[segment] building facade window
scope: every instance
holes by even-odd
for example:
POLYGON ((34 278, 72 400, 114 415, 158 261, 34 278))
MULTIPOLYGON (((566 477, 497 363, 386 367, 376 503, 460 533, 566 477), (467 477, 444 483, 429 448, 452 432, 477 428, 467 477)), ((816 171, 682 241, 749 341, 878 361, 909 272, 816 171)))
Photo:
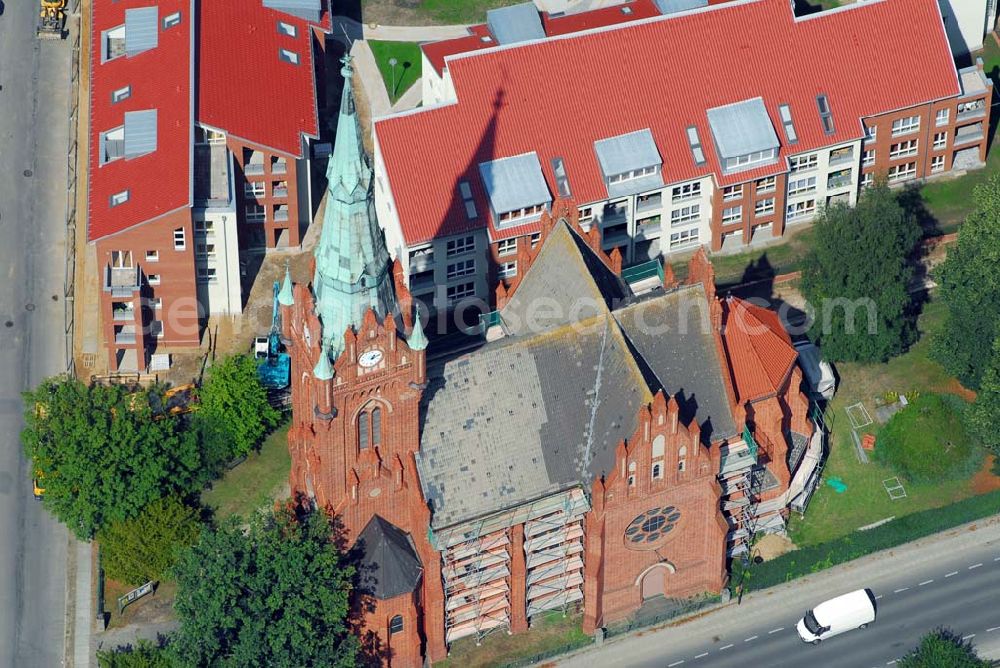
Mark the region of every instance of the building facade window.
POLYGON ((593 207, 590 206, 586 207, 582 207, 578 209, 578 219, 581 223, 592 220, 593 216, 593 207))
POLYGON ((506 212, 501 212, 498 216, 499 222, 506 222, 516 220, 533 216, 540 215, 545 208, 544 204, 539 204, 520 209, 506 212))
POLYGON ((772 161, 777 157, 777 149, 772 148, 726 159, 724 165, 725 171, 744 170, 754 166, 772 161))
POLYGON ((466 282, 447 287, 446 295, 449 303, 465 298, 474 296, 475 292, 475 286, 474 282, 466 282))
POLYGON ((933 150, 940 150, 946 148, 947 144, 948 134, 945 130, 945 132, 935 133, 933 141, 933 150))
POLYGON ((533 233, 530 238, 530 242, 531 248, 534 248, 540 243, 541 237, 540 233, 533 233))
POLYGON ((161 281, 159 274, 147 274, 147 281, 149 285, 154 286, 159 285, 161 281))
POLYGON ((245 196, 250 199, 260 198, 265 196, 265 183, 260 181, 251 181, 244 184, 245 196))
POLYGON ((791 221, 803 219, 813 215, 816 207, 815 200, 810 199, 804 201, 788 204, 786 208, 786 220, 791 221))
POLYGON ((686 470, 686 446, 681 446, 678 452, 678 471, 682 472, 686 470))
POLYGON ((788 197, 810 193, 815 191, 817 180, 815 176, 810 176, 810 177, 799 179, 789 181, 788 188, 788 197))
POLYGON ((864 187, 870 187, 874 182, 874 175, 871 171, 862 175, 861 186, 864 187))
POLYGON ((869 150, 864 150, 863 157, 862 166, 869 166, 874 165, 876 157, 876 151, 873 149, 869 150))
POLYGON ((197 276, 198 282, 203 284, 215 282, 217 277, 216 270, 214 267, 197 267, 197 276))
POLYGON ((159 254, 157 250, 147 250, 145 253, 145 262, 157 262, 159 259, 159 254))
POLYGON ((660 463, 652 464, 651 477, 654 479, 662 479, 663 475, 662 474, 662 467, 660 463))
POLYGON ((945 167, 945 156, 934 156, 931 161, 931 173, 937 173, 943 171, 945 167))
POLYGON ((724 208, 722 216, 722 224, 730 224, 737 223, 742 221, 742 206, 724 208))
POLYGON ((457 278, 471 275, 475 273, 475 259, 468 259, 453 263, 447 265, 447 279, 450 280, 457 278))
POLYGON ((699 231, 697 227, 688 229, 673 233, 670 236, 670 248, 673 249, 683 246, 697 243, 699 239, 699 231))
POLYGON ((173 242, 175 250, 185 250, 186 246, 186 233, 184 228, 176 228, 173 233, 173 242))
POLYGON ((889 183, 895 183, 915 178, 916 172, 916 162, 912 162, 890 167, 888 174, 888 179, 889 183))
POLYGON ((475 249, 475 238, 472 234, 467 236, 448 240, 446 244, 446 256, 451 257, 473 252, 475 249))
POLYGON ((502 279, 509 279, 515 277, 517 274, 517 261, 512 261, 510 262, 505 262, 500 264, 498 268, 498 277, 502 279))
POLYGON ((877 140, 877 133, 878 127, 875 125, 871 125, 865 124, 864 126, 865 132, 864 143, 873 142, 877 140))
POLYGON ((789 158, 789 168, 792 173, 812 170, 817 168, 818 164, 818 158, 817 154, 808 154, 810 155, 798 156, 793 156, 789 158))
POLYGON ((725 187, 723 191, 723 201, 732 201, 741 199, 743 196, 743 184, 725 187))
POLYGON ((391 618, 390 622, 389 629, 390 634, 394 634, 401 633, 404 629, 404 621, 402 615, 396 615, 391 618))
POLYGON ((696 182, 673 187, 672 190, 672 201, 676 202, 701 196, 701 182, 696 182))
POLYGON ((265 219, 265 210, 263 206, 258 204, 247 204, 245 208, 246 221, 249 223, 263 223, 265 219))
POLYGON ((920 129, 920 116, 911 116, 908 117, 897 119, 892 122, 892 136, 899 136, 916 132, 920 129))
POLYGON ((890 159, 895 159, 912 156, 916 154, 918 150, 918 139, 913 139, 897 143, 891 145, 889 155, 890 159))
POLYGON ((659 166, 655 165, 641 168, 618 174, 610 175, 607 180, 609 184, 614 184, 636 179, 655 174, 659 172, 659 166))
POLYGON ((500 240, 497 245, 497 252, 498 256, 504 256, 516 253, 517 247, 517 238, 513 238, 509 239, 500 240))
POLYGON ((950 109, 944 108, 946 109, 941 109, 936 112, 936 125, 940 126, 947 125, 950 119, 950 109))
POLYGON ((774 213, 775 207, 775 198, 768 198, 766 199, 758 200, 755 205, 755 216, 760 217, 774 213))
POLYGON ((776 191, 777 178, 775 175, 758 180, 756 183, 756 193, 761 194, 776 191))
POLYGON ((671 226, 676 226, 688 224, 697 221, 700 217, 700 204, 693 204, 695 205, 686 206, 675 209, 671 212, 671 226))

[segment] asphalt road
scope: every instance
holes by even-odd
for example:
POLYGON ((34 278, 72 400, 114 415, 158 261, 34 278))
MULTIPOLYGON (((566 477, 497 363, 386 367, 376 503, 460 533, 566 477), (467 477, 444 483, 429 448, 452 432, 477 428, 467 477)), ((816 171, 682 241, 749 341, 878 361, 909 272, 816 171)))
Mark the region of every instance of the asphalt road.
POLYGON ((559 663, 566 666, 605 665, 668 668, 715 668, 756 666, 777 667, 821 666, 825 668, 861 668, 890 666, 915 646, 927 631, 943 625, 974 642, 984 657, 1000 659, 1000 607, 996 602, 996 592, 1000 590, 1000 528, 995 524, 990 528, 978 527, 976 531, 961 531, 888 552, 777 589, 751 594, 740 607, 730 606, 688 622, 611 643, 559 663), (869 628, 846 633, 813 646, 800 641, 794 626, 808 608, 830 597, 865 586, 877 595, 877 620, 869 628))
POLYGON ((32 498, 29 472, 18 437, 23 424, 20 392, 36 384, 43 377, 65 370, 63 308, 65 176, 70 48, 67 42, 38 43, 34 34, 36 3, 28 0, 3 0, 0 18, 0 290, 0 667, 53 667, 62 665, 65 625, 67 532, 32 498))

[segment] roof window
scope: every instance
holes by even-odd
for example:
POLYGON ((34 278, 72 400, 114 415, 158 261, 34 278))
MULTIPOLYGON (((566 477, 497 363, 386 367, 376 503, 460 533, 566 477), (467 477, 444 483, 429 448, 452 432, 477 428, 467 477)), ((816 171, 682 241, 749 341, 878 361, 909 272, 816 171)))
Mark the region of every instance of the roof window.
POLYGON ((120 126, 101 133, 99 137, 99 152, 100 164, 104 165, 125 156, 125 137, 124 126, 120 126))
POLYGON ((779 107, 779 113, 787 140, 789 144, 793 144, 797 143, 797 136, 792 119, 789 104, 781 104, 779 107))
POLYGON ((571 196, 569 184, 563 160, 561 157, 556 157, 551 160, 551 164, 554 172, 559 196, 567 198, 571 196))
POLYGON ((112 208, 116 207, 125 203, 129 200, 129 191, 125 190, 118 193, 111 195, 109 205, 112 208))
POLYGON ((299 58, 299 54, 293 51, 287 49, 281 48, 279 51, 279 56, 280 60, 293 64, 298 65, 300 60, 299 58))
POLYGON ((131 86, 129 85, 122 88, 113 91, 111 95, 112 103, 118 103, 123 101, 127 99, 131 96, 131 86))
POLYGON ((180 24, 182 16, 180 11, 168 15, 163 19, 162 24, 162 29, 165 30, 180 24))
POLYGON ((102 48, 101 55, 103 63, 125 55, 125 24, 101 32, 102 48))
POLYGON ((834 124, 831 111, 826 94, 819 94, 816 99, 821 121, 825 134, 830 135, 834 134, 835 132, 834 124))
POLYGON ((706 162, 704 153, 697 129, 695 126, 689 126, 686 131, 690 147, 695 164, 699 166, 703 165, 706 162))
POLYGON ((466 214, 468 219, 473 220, 477 218, 477 212, 473 198, 470 185, 468 181, 463 180, 459 182, 459 191, 464 204, 466 214))
POLYGON ((297 29, 295 25, 282 21, 277 21, 277 29, 279 33, 293 38, 297 37, 297 29))

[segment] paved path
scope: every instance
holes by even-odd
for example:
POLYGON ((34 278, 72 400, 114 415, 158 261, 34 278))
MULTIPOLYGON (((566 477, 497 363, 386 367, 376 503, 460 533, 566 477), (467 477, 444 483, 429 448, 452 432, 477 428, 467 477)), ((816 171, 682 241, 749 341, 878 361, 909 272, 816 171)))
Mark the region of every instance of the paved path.
POLYGON ((821 666, 825 668, 866 668, 870 666, 890 666, 918 643, 920 636, 942 624, 971 639, 985 657, 1000 658, 1000 609, 994 596, 1000 588, 1000 516, 841 565, 782 586, 747 595, 741 606, 733 604, 698 618, 639 636, 631 636, 561 660, 560 666, 588 668, 599 665, 675 668, 767 666, 821 666), (851 632, 814 646, 802 643, 793 628, 805 611, 827 598, 867 586, 878 596, 878 621, 868 629, 851 632))
POLYGON ((0 668, 52 668, 62 665, 65 629, 67 532, 31 496, 30 472, 18 436, 23 425, 21 391, 66 368, 63 322, 64 237, 70 46, 66 41, 40 41, 35 38, 36 3, 5 0, 0 26, 0 277, 0 452, 0 668))
POLYGON ((351 49, 355 74, 358 78, 362 89, 368 100, 370 115, 372 120, 385 115, 391 111, 391 104, 388 94, 371 49, 366 41, 355 41, 351 49))

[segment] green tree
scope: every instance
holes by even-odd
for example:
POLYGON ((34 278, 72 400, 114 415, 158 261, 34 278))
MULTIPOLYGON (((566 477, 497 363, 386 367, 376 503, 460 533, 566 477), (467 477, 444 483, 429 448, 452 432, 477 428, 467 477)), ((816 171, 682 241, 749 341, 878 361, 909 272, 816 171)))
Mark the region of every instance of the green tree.
POLYGON ((967 413, 969 431, 975 436, 982 445, 1000 454, 1000 435, 997 428, 1000 423, 1000 336, 993 343, 992 355, 988 358, 988 363, 981 381, 975 402, 967 413))
POLYGON ((161 577, 175 564, 182 550, 194 544, 199 537, 202 527, 197 511, 184 503, 179 497, 171 496, 154 501, 147 506, 133 519, 114 522, 97 533, 97 538, 101 545, 103 565, 108 576, 117 581, 136 586, 161 577))
POLYGON ((209 368, 206 380, 199 393, 200 405, 197 413, 198 429, 208 457, 216 460, 215 464, 222 464, 234 457, 244 456, 257 446, 263 437, 278 424, 281 414, 269 404, 266 389, 259 383, 256 360, 248 355, 234 355, 209 368))
POLYGON ((100 668, 174 668, 177 664, 172 658, 168 650, 157 646, 147 640, 139 640, 136 645, 111 651, 97 651, 98 664, 100 668))
POLYGON ((181 624, 170 646, 184 666, 264 667, 295 668, 302 666, 353 667, 359 643, 348 627, 349 595, 354 569, 344 565, 332 542, 332 521, 320 512, 300 521, 289 511, 255 515, 245 527, 235 517, 213 531, 206 530, 197 544, 185 552, 174 570, 179 588, 174 607, 181 624))
POLYGON ((932 356, 967 387, 978 390, 989 360, 984 351, 990 350, 1000 331, 1000 261, 1000 175, 993 175, 987 182, 976 187, 973 193, 974 208, 959 231, 957 243, 949 247, 947 257, 935 273, 939 296, 946 304, 948 313, 941 331, 935 338, 932 349, 932 356))
POLYGON ((971 643, 962 640, 959 635, 948 629, 941 628, 933 631, 924 636, 917 647, 901 659, 897 664, 899 668, 989 668, 991 663, 978 657, 971 643))
POLYGON ((812 329, 829 359, 843 361, 883 362, 905 350, 917 338, 915 306, 908 287, 914 273, 908 259, 921 235, 919 227, 898 204, 895 194, 882 182, 863 191, 855 208, 838 203, 823 210, 816 224, 815 242, 804 262, 802 291, 816 312, 817 321, 812 329))
POLYGON ((196 439, 184 429, 180 419, 162 416, 155 420, 150 407, 148 391, 131 392, 120 386, 87 386, 77 380, 59 377, 46 380, 34 390, 24 393, 26 426, 21 439, 45 490, 43 505, 82 539, 88 539, 98 530, 110 523, 132 519, 148 504, 166 495, 193 491, 200 483, 201 459, 196 439))

